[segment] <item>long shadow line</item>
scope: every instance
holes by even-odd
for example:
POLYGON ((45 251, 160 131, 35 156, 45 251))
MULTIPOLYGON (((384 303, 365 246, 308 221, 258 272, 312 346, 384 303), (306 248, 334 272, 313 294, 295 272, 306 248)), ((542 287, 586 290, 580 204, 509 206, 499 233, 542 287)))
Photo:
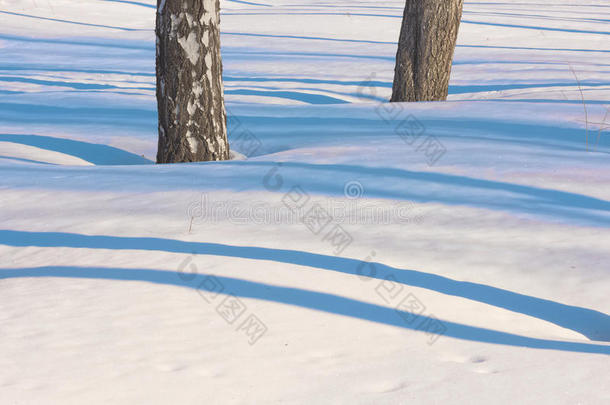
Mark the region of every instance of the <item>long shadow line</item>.
MULTIPOLYGON (((530 18, 541 19, 553 21, 572 22, 576 22, 605 23, 610 22, 608 19, 590 18, 566 18, 549 16, 525 14, 505 13, 481 12, 464 11, 464 14, 471 14, 475 16, 498 16, 507 17, 530 18)), ((403 19, 403 14, 380 14, 364 13, 342 12, 320 12, 308 11, 298 13, 299 16, 321 15, 326 16, 346 16, 350 17, 354 16, 365 17, 390 18, 403 19)), ((253 11, 241 11, 237 12, 229 11, 222 14, 226 16, 231 15, 237 15, 241 16, 248 15, 287 15, 294 16, 295 13, 276 11, 267 12, 253 11)), ((538 27, 523 26, 523 28, 536 28, 538 27)), ((495 23, 489 23, 495 25, 495 23)), ((539 29, 545 29, 545 27, 539 29)))
MULTIPOLYGON (((275 97, 284 98, 315 105, 342 104, 348 104, 352 102, 341 97, 345 96, 361 100, 367 100, 379 102, 385 102, 386 98, 381 97, 371 94, 365 94, 357 92, 350 92, 316 88, 314 87, 306 87, 299 86, 295 88, 284 88, 280 86, 272 86, 268 85, 264 86, 257 82, 254 84, 230 84, 226 81, 225 94, 253 95, 267 97, 275 97), (326 94, 318 94, 320 93, 328 93, 326 94)), ((304 86, 308 85, 305 81, 301 83, 304 86)), ((277 82, 284 82, 280 80, 277 82)), ((293 82, 298 83, 298 81, 293 82)))
POLYGON ((75 46, 96 47, 111 48, 115 48, 147 51, 154 55, 155 50, 155 46, 154 42, 148 41, 124 40, 113 42, 113 40, 84 41, 64 39, 42 38, 27 37, 11 35, 0 34, 0 39, 10 41, 37 43, 46 44, 57 44, 75 46))
MULTIPOLYGON (((236 296, 286 304, 349 317, 411 330, 418 330, 415 324, 406 323, 400 315, 412 318, 418 315, 411 313, 335 295, 296 288, 284 287, 223 276, 215 276, 225 289, 222 294, 230 293, 236 296)), ((0 279, 35 277, 49 277, 95 279, 126 281, 136 281, 198 289, 203 281, 205 274, 198 274, 195 279, 184 281, 184 274, 178 272, 144 269, 65 267, 40 267, 36 268, 0 269, 0 279)), ((558 341, 534 338, 441 320, 445 328, 443 334, 454 338, 487 343, 541 349, 610 355, 610 346, 584 343, 558 341)))
MULTIPOLYGON (((575 208, 600 211, 610 213, 610 201, 603 200, 585 195, 556 190, 516 184, 434 172, 419 172, 402 169, 379 167, 366 167, 354 165, 320 164, 315 164, 296 162, 282 162, 282 166, 303 169, 339 171, 353 173, 361 173, 372 174, 385 177, 397 177, 409 180, 423 181, 431 183, 436 183, 445 185, 467 187, 479 189, 488 189, 519 194, 525 196, 529 205, 537 202, 547 206, 555 206, 567 208, 575 208)), ((245 161, 241 162, 232 162, 232 164, 250 166, 272 166, 272 162, 245 161)), ((598 220, 609 222, 608 218, 601 216, 598 220)), ((505 206, 503 202, 498 202, 495 206, 505 206)))
POLYGON ((45 17, 31 15, 27 14, 12 12, 4 11, 0 11, 0 13, 16 16, 49 21, 65 23, 78 25, 95 27, 113 29, 125 31, 152 31, 149 29, 143 29, 129 28, 113 26, 88 23, 79 22, 60 19, 45 17))
MULTIPOLYGON (((300 57, 327 58, 341 58, 364 59, 371 59, 391 61, 395 61, 395 57, 389 56, 366 55, 350 54, 337 54, 327 53, 305 52, 288 52, 284 51, 280 52, 266 51, 256 51, 244 50, 240 48, 235 49, 231 47, 222 50, 222 54, 241 55, 263 55, 267 57, 271 56, 284 57, 292 57, 296 56, 300 57)), ((231 59, 236 59, 232 55, 231 59)), ((522 63, 528 63, 527 61, 522 63)))
POLYGON ((402 15, 370 14, 372 13, 359 13, 337 12, 300 12, 297 14, 288 12, 274 11, 270 12, 248 11, 232 12, 234 11, 228 11, 223 13, 224 16, 233 15, 241 16, 254 15, 264 15, 268 16, 272 15, 305 16, 319 15, 328 16, 344 16, 348 17, 354 16, 369 17, 392 18, 402 18, 402 15))
POLYGON ((78 90, 103 90, 116 89, 139 90, 155 90, 155 87, 122 87, 114 85, 91 83, 70 82, 59 80, 51 80, 33 79, 25 77, 13 76, 0 76, 0 82, 19 83, 35 84, 38 85, 70 88, 78 90))
POLYGON ((270 38, 295 39, 313 40, 317 40, 339 42, 363 43, 376 44, 381 44, 396 45, 398 42, 391 42, 368 40, 344 39, 333 38, 304 36, 286 35, 260 34, 248 33, 224 32, 221 35, 246 36, 270 38))
POLYGON ((370 279, 386 280, 390 275, 403 284, 426 289, 448 295, 464 298, 541 319, 578 332, 592 340, 603 341, 610 341, 610 316, 597 311, 563 304, 477 283, 457 281, 446 277, 414 270, 397 269, 380 263, 370 263, 354 259, 323 255, 300 251, 253 247, 245 247, 157 238, 104 236, 95 236, 65 233, 11 231, 13 230, 0 230, 0 244, 18 247, 60 247, 123 250, 163 251, 164 252, 209 255, 278 262, 334 271, 370 279))
POLYGON ((583 30, 575 29, 558 28, 537 26, 530 26, 513 24, 499 23, 495 23, 480 21, 462 20, 462 23, 477 25, 495 26, 500 27, 512 28, 527 29, 549 31, 559 32, 574 33, 590 34, 605 35, 610 35, 610 32, 604 31, 583 30))
POLYGON ((41 149, 58 152, 79 158, 96 165, 136 165, 151 164, 152 162, 141 156, 116 148, 106 145, 68 139, 37 135, 9 134, 0 133, 0 142, 8 142, 36 147, 41 149))
POLYGON ((329 96, 296 91, 276 90, 265 90, 243 89, 226 89, 224 94, 231 95, 241 95, 254 96, 273 97, 301 101, 310 104, 317 105, 340 104, 347 104, 350 102, 329 96))
POLYGON ((487 45, 476 45, 462 44, 458 44, 457 47, 460 48, 470 48, 493 49, 521 50, 543 51, 562 52, 593 52, 610 53, 610 50, 585 49, 581 48, 554 48, 532 47, 503 46, 487 45))
POLYGON ((472 4, 481 5, 490 5, 495 6, 502 5, 511 7, 518 6, 556 7, 576 7, 580 8, 585 7, 591 7, 606 8, 610 7, 610 6, 606 5, 594 4, 585 4, 577 3, 579 4, 569 3, 554 3, 556 4, 544 3, 520 2, 521 3, 511 2, 500 3, 496 2, 477 2, 472 4))
POLYGON ((113 2, 126 4, 139 6, 149 8, 155 9, 158 7, 155 5, 150 5, 145 3, 133 1, 123 0, 105 0, 103 1, 109 2, 113 2))
POLYGON ((267 7, 271 7, 273 6, 269 4, 257 3, 248 1, 240 0, 226 0, 229 1, 242 4, 267 7))
POLYGON ((38 164, 50 165, 54 165, 55 164, 51 163, 40 161, 24 158, 20 158, 11 156, 6 156, 0 155, 0 160, 4 159, 11 160, 19 162, 31 163, 38 164))
MULTIPOLYGON (((475 84, 471 85, 449 85, 449 94, 460 94, 484 92, 502 91, 511 90, 530 90, 545 88, 561 87, 562 89, 566 87, 576 87, 579 85, 569 82, 558 82, 554 83, 525 83, 503 84, 493 84, 479 85, 475 84)), ((580 82, 580 86, 585 87, 594 87, 592 88, 610 86, 610 83, 606 82, 599 82, 586 81, 580 82)))
MULTIPOLYGON (((65 107, 41 105, 30 104, 4 103, 0 102, 0 120, 7 122, 23 122, 24 116, 26 116, 30 123, 35 122, 55 123, 60 122, 64 124, 80 124, 84 123, 91 124, 118 125, 141 128, 150 124, 157 115, 156 111, 134 108, 70 107, 65 107)), ((87 90, 87 92, 93 92, 97 90, 87 90)))
MULTIPOLYGON (((586 22, 599 23, 605 23, 610 22, 610 19, 593 18, 577 17, 559 17, 550 15, 534 14, 510 13, 504 12, 478 11, 464 11, 464 14, 471 14, 477 16, 490 16, 511 17, 524 18, 541 19, 553 21, 571 22, 588 23, 586 22)), ((569 14, 576 15, 572 10, 569 14)))
POLYGON ((80 68, 68 67, 64 65, 60 65, 53 67, 34 65, 0 65, 0 71, 32 71, 55 72, 75 72, 79 73, 102 74, 124 75, 133 76, 144 76, 155 77, 156 73, 144 72, 136 72, 117 70, 90 69, 86 68, 80 68))
POLYGON ((227 82, 237 81, 242 82, 287 82, 294 83, 317 84, 329 84, 349 86, 369 86, 391 88, 393 83, 377 81, 366 81, 366 84, 362 81, 350 81, 336 80, 322 79, 300 78, 276 77, 263 77, 231 76, 223 76, 223 80, 227 82))
MULTIPOLYGON (((374 9, 390 9, 403 10, 405 7, 382 6, 362 6, 354 5, 350 4, 349 6, 343 8, 351 9, 355 8, 374 9)), ((307 7, 311 8, 313 6, 310 4, 286 4, 281 7, 290 8, 303 7, 307 7)), ((315 7, 318 8, 329 8, 336 9, 337 7, 336 5, 332 5, 316 4, 315 7)))
MULTIPOLYGON (((569 100, 555 99, 546 99, 512 98, 491 98, 487 99, 482 99, 479 101, 492 101, 496 102, 517 103, 528 103, 551 104, 577 104, 582 105, 582 100, 580 99, 569 100)), ((602 100, 594 100, 586 99, 586 105, 600 105, 605 106, 609 104, 608 101, 602 100)), ((585 147, 578 149, 582 150, 587 151, 589 150, 585 147)), ((583 91, 587 91, 591 89, 583 89, 583 91)))

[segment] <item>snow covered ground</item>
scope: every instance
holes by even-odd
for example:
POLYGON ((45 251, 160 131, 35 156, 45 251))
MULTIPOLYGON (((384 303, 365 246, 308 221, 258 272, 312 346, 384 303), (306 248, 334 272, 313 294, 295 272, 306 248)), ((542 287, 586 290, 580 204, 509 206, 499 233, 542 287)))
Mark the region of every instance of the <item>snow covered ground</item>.
POLYGON ((610 6, 606 0, 518 0, 466 1, 447 103, 389 104, 395 52, 404 1, 221 0, 225 89, 233 150, 248 157, 226 163, 153 166, 157 139, 154 87, 154 0, 0 0, 0 404, 165 403, 329 403, 606 404, 610 402, 610 76, 610 6))

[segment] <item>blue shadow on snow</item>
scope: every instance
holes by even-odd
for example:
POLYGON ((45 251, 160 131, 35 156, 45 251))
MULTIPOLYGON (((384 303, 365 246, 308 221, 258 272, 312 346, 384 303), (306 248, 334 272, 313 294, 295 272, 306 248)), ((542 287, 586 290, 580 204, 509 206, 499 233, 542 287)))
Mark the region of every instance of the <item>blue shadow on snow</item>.
POLYGON ((96 165, 129 165, 152 164, 148 159, 126 151, 105 145, 52 137, 35 135, 0 134, 0 142, 9 142, 36 147, 41 149, 58 152, 68 155, 74 156, 96 165))
MULTIPOLYGON (((335 295, 296 288, 284 287, 222 276, 216 276, 226 289, 235 296, 285 304, 353 318, 411 330, 417 329, 405 322, 395 309, 335 295)), ((206 274, 199 274, 195 280, 183 281, 185 275, 179 272, 143 269, 98 268, 81 267, 41 267, 37 268, 0 269, 0 279, 35 277, 55 277, 147 282, 156 284, 177 286, 198 289, 206 274)), ((444 335, 465 340, 529 348, 610 355, 610 346, 534 338, 441 320, 446 328, 444 335)), ((402 316, 416 316, 401 310, 402 316)))
MULTIPOLYGON (((190 254, 209 255, 278 262, 334 271, 347 274, 383 280, 392 275, 400 283, 479 302, 537 318, 577 332, 592 340, 610 342, 610 316, 600 312, 525 295, 498 288, 476 283, 459 281, 438 275, 412 270, 397 269, 380 263, 370 263, 352 259, 311 253, 307 252, 256 247, 245 247, 157 238, 104 236, 93 236, 67 233, 35 232, 0 230, 0 244, 17 247, 61 247, 99 249, 156 251, 190 254)), ((493 343, 542 348, 550 342, 456 324, 452 324, 451 337, 493 343)), ((9 275, 13 277, 27 277, 38 272, 53 274, 55 268, 38 269, 0 270, 0 279, 9 275)), ((358 306, 382 315, 378 322, 401 326, 399 322, 389 323, 384 314, 395 311, 353 301, 358 306)), ((307 305, 297 304, 333 313, 334 306, 320 307, 314 298, 307 305)), ((340 314, 361 317, 362 310, 347 308, 340 314)), ((588 346, 597 352, 610 354, 610 346, 588 346)), ((547 348, 556 348, 571 344, 555 342, 547 348)), ((123 274, 118 270, 107 269, 103 272, 116 271, 115 278, 123 274)), ((80 274, 78 268, 72 268, 72 274, 80 274)), ((254 298, 270 299, 266 294, 254 298)), ((325 294, 309 292, 312 296, 325 294)), ((375 317, 365 319, 376 321, 375 317)))

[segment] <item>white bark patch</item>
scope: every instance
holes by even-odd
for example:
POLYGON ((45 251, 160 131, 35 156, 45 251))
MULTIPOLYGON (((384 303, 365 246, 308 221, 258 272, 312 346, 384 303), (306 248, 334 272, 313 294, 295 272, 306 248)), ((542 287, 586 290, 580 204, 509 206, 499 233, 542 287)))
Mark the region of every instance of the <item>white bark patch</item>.
POLYGON ((202 42, 206 48, 209 46, 209 31, 206 30, 203 34, 202 38, 202 42))
POLYGON ((175 38, 177 33, 178 27, 181 22, 182 18, 181 16, 177 16, 173 14, 171 15, 170 16, 170 35, 169 33, 170 38, 175 38))
POLYGON ((209 67, 206 71, 206 76, 208 80, 210 89, 210 91, 213 95, 214 91, 214 88, 212 80, 213 80, 212 73, 212 71, 209 67))
POLYGON ((192 16, 188 13, 186 13, 186 17, 187 23, 190 29, 193 25, 193 20, 194 20, 192 16))
POLYGON ((216 0, 204 0, 203 3, 204 7, 204 11, 200 21, 203 24, 210 25, 210 23, 217 24, 218 13, 216 7, 216 0))
POLYGON ((195 82, 193 85, 193 93, 198 99, 203 93, 203 87, 199 82, 195 82))
POLYGON ((187 110, 189 114, 189 116, 193 116, 194 112, 195 113, 197 105, 197 103, 190 100, 189 101, 187 106, 187 110))
POLYGON ((178 42, 185 52, 188 58, 194 66, 196 65, 199 59, 199 53, 200 47, 197 41, 197 36, 195 32, 191 32, 186 38, 182 37, 178 38, 178 42))
POLYGON ((195 155, 197 154, 199 146, 199 143, 197 139, 193 136, 192 135, 190 131, 187 131, 186 136, 191 152, 195 155))

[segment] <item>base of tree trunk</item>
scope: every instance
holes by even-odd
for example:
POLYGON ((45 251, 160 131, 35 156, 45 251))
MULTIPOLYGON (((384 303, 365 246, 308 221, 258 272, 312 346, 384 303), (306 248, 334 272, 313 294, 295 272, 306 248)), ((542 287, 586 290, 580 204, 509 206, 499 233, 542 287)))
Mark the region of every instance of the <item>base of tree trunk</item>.
POLYGON ((391 102, 418 101, 438 101, 447 99, 452 61, 462 13, 463 0, 406 0, 402 26, 398 46, 392 96, 391 102))
POLYGON ((159 124, 159 137, 157 159, 157 163, 169 163, 225 160, 229 158, 229 148, 227 137, 226 114, 223 93, 219 24, 219 0, 158 0, 158 6, 156 30, 157 38, 157 93, 159 124))

